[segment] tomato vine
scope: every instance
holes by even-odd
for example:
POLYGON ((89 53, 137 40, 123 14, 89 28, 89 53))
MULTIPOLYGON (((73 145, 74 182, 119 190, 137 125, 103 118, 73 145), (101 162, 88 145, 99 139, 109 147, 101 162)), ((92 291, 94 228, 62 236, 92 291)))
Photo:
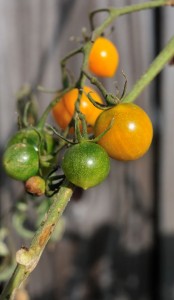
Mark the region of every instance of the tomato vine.
MULTIPOLYGON (((29 121, 28 115, 29 107, 26 107, 23 114, 24 119, 20 123, 23 128, 12 138, 4 155, 4 164, 8 174, 15 178, 14 173, 14 167, 9 168, 9 161, 14 164, 12 154, 17 152, 22 144, 22 149, 29 150, 35 164, 33 168, 29 169, 31 166, 31 160, 27 159, 26 172, 25 176, 15 179, 25 181, 34 176, 34 185, 37 179, 41 187, 39 193, 43 193, 48 186, 50 190, 46 192, 52 192, 51 187, 56 187, 52 197, 53 202, 50 206, 46 217, 41 223, 32 240, 29 249, 22 248, 17 251, 16 256, 17 265, 13 274, 6 286, 0 298, 1 300, 10 299, 17 289, 35 268, 46 245, 72 195, 75 185, 85 188, 96 185, 107 177, 109 170, 109 161, 107 153, 95 142, 99 142, 102 146, 102 139, 105 140, 110 129, 110 135, 117 124, 114 119, 116 110, 124 107, 135 108, 135 105, 129 103, 134 101, 141 92, 153 79, 162 69, 167 62, 174 56, 174 38, 172 38, 143 75, 135 84, 131 91, 127 94, 123 91, 122 100, 106 91, 104 87, 98 79, 89 73, 88 66, 97 76, 102 74, 97 72, 89 64, 89 59, 92 47, 107 27, 111 25, 119 16, 146 9, 164 6, 174 6, 174 1, 170 0, 154 0, 147 2, 128 6, 120 8, 106 8, 93 11, 90 15, 91 34, 86 38, 83 45, 65 56, 61 61, 62 79, 62 90, 56 91, 55 96, 43 113, 36 125, 33 126, 29 121), (72 110, 66 126, 59 124, 63 129, 68 129, 64 132, 58 132, 54 129, 46 124, 47 118, 51 110, 54 110, 56 107, 68 93, 72 93, 74 89, 78 90, 75 100, 75 109, 72 110), (69 59, 80 52, 83 56, 82 65, 78 79, 72 83, 70 82, 66 64, 69 59), (84 92, 89 101, 96 106, 96 109, 101 109, 101 112, 94 126, 95 121, 90 122, 85 112, 81 113, 81 103, 84 92), (101 163, 95 165, 94 170, 94 177, 92 183, 89 179, 90 168, 87 167, 85 160, 92 145, 94 154, 105 162, 101 173, 101 163), (62 168, 67 178, 63 175, 54 175, 55 160, 59 152, 66 145, 68 148, 62 164, 62 168), (105 103, 95 99, 94 95, 89 90, 85 91, 85 87, 87 78, 105 99, 105 103), (95 28, 93 20, 96 14, 105 11, 109 14, 102 24, 95 28), (107 124, 102 130, 98 130, 100 120, 114 110, 114 114, 109 117, 107 124), (92 139, 88 136, 88 130, 86 120, 91 125, 95 127, 97 137, 92 139), (76 162, 75 167, 71 163, 75 161, 78 155, 74 155, 74 151, 83 153, 83 159, 80 163, 76 162), (70 168, 79 173, 80 177, 76 178, 72 177, 72 172, 69 172, 70 168), (74 129, 73 138, 69 133, 69 128, 73 124, 74 129), (53 135, 57 132, 58 143, 54 140, 53 135), (84 166, 80 174, 79 164, 84 166)), ((148 150, 152 137, 152 129, 150 121, 142 112, 147 126, 147 122, 151 132, 144 151, 148 150)), ((88 165, 95 163, 96 157, 91 156, 88 165)), ((122 155, 121 160, 127 160, 128 156, 124 157, 122 155)), ((117 70, 115 65, 112 75, 117 70)), ((112 76, 105 73, 104 76, 112 76)), ((43 87, 38 89, 44 91, 43 87)), ((117 154, 115 158, 120 159, 117 154)), ((32 192, 29 186, 29 192, 32 192)), ((139 157, 139 154, 135 158, 139 157)))

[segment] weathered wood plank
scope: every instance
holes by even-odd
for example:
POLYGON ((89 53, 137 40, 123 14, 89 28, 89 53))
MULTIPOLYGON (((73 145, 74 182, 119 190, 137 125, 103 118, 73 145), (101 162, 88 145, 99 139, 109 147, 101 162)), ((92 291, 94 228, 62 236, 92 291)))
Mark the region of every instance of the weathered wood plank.
MULTIPOLYGON (((100 227, 102 232, 101 245, 101 260, 95 260, 93 265, 85 266, 87 280, 91 280, 96 273, 96 278, 100 278, 99 273, 104 274, 106 269, 115 279, 117 271, 120 275, 119 263, 114 254, 114 250, 122 261, 126 258, 128 263, 133 259, 137 258, 136 263, 137 268, 132 278, 127 266, 124 266, 125 277, 122 279, 135 283, 135 287, 130 286, 134 294, 137 290, 137 300, 144 295, 149 298, 150 290, 147 282, 147 288, 141 291, 142 282, 147 279, 150 269, 149 261, 144 269, 143 280, 138 278, 141 272, 142 252, 148 257, 152 244, 153 219, 151 215, 153 211, 153 175, 152 150, 145 157, 136 162, 127 163, 113 162, 110 176, 102 185, 83 193, 81 201, 71 203, 66 211, 67 229, 67 235, 56 247, 56 251, 51 253, 47 250, 29 282, 29 290, 32 298, 37 297, 41 299, 66 299, 66 288, 70 299, 83 299, 88 291, 88 282, 83 278, 78 277, 78 271, 82 272, 80 264, 83 259, 83 252, 89 260, 92 255, 91 245, 100 235, 100 227), (76 289, 80 296, 70 298, 71 292, 76 289), (105 258, 114 264, 114 270, 107 265, 105 258), (75 234, 77 241, 72 238, 75 234)), ((68 40, 71 35, 80 35, 81 26, 88 26, 87 12, 95 8, 110 5, 125 5, 134 2, 123 0, 117 1, 111 0, 94 1, 32 0, 28 1, 16 0, 12 1, 0 0, 0 96, 1 101, 0 114, 2 147, 9 133, 13 131, 16 117, 14 95, 19 87, 25 82, 29 82, 33 85, 42 84, 49 88, 57 88, 61 86, 60 77, 60 70, 58 62, 62 56, 76 45, 68 40)), ((125 72, 128 78, 128 90, 147 67, 153 56, 152 31, 151 32, 153 14, 149 11, 120 18, 115 25, 115 30, 111 36, 113 41, 117 42, 121 57, 119 69, 116 77, 112 80, 106 80, 106 86, 113 91, 115 78, 123 87, 123 78, 121 70, 125 72)), ((152 117, 154 113, 152 107, 151 88, 147 88, 138 101, 152 117)), ((50 101, 51 96, 39 95, 39 105, 42 111, 45 105, 50 101)), ((129 299, 127 288, 123 286, 123 291, 115 291, 115 295, 129 299)), ((76 75, 80 64, 79 60, 73 60, 70 64, 76 75)), ((117 287, 116 282, 111 281, 110 289, 113 283, 117 287)), ((97 22, 103 21, 98 17, 97 22)), ((102 290, 101 282, 98 287, 102 290)))

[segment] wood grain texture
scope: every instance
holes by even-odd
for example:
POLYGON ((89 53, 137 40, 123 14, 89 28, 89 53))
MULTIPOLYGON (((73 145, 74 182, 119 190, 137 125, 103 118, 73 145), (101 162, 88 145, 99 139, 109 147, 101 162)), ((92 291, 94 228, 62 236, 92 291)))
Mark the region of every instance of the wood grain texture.
MULTIPOLYGON (((173 214, 174 204, 173 200, 174 190, 173 182, 174 170, 174 161, 173 157, 174 149, 173 128, 174 108, 174 86, 173 82, 174 74, 174 67, 168 65, 164 70, 162 76, 163 80, 162 83, 161 90, 163 102, 162 103, 162 111, 160 117, 160 125, 162 137, 161 152, 161 186, 160 188, 161 194, 160 217, 161 221, 160 228, 163 234, 170 234, 174 232, 174 221, 173 214)), ((168 40, 172 37, 173 33, 173 27, 174 23, 173 14, 173 10, 169 9, 166 9, 163 14, 164 22, 164 27, 163 44, 167 43, 168 40)))
MULTIPOLYGON (((102 185, 82 193, 79 189, 65 213, 67 228, 64 239, 56 245, 54 249, 49 246, 29 281, 28 286, 31 299, 73 300, 88 299, 126 299, 150 299, 150 293, 149 280, 151 271, 150 256, 153 243, 153 227, 154 171, 152 147, 146 156, 136 162, 124 163, 113 161, 110 175, 102 185), (124 274, 120 281, 116 282, 116 276, 122 274, 122 269, 124 274), (109 296, 113 286, 119 287, 109 296), (94 293, 95 288, 101 292, 103 296, 94 293), (96 241, 102 246, 97 251, 96 241), (125 261, 124 268, 120 268, 120 263, 125 261), (136 270, 130 262, 134 262, 136 270), (125 286, 121 281, 128 282, 125 286)), ((51 89, 61 88, 61 84, 59 60, 69 51, 76 47, 76 43, 69 40, 72 35, 79 36, 83 26, 89 27, 87 13, 94 9, 108 5, 117 6, 131 4, 134 0, 91 0, 87 1, 79 0, 0 0, 0 122, 1 150, 9 136, 15 129, 16 120, 15 95, 16 91, 26 82, 30 83, 34 88, 39 83, 51 89)), ((116 92, 115 81, 123 88, 124 79, 120 71, 124 70, 128 79, 128 90, 147 68, 154 55, 153 32, 153 12, 148 11, 122 17, 116 22, 114 32, 109 36, 117 43, 121 56, 120 65, 116 77, 112 80, 105 80, 106 87, 110 90, 116 92)), ((173 146, 172 137, 173 103, 173 70, 165 69, 162 90, 164 102, 163 109, 162 130, 163 138, 161 164, 161 207, 162 229, 173 232, 172 202, 173 146)), ((155 121, 155 114, 153 102, 153 84, 142 93, 137 101, 155 121)), ((3 184, 1 197, 6 196, 8 204, 12 202, 12 195, 20 185, 7 179, 3 184)), ((51 99, 51 95, 39 94, 39 105, 41 112, 51 99)), ((165 34, 168 35, 173 25, 173 16, 166 10, 166 16, 165 34)), ((68 65, 77 76, 80 65, 80 59, 74 59, 68 65)), ((102 16, 97 16, 96 23, 102 22, 102 16)), ((19 193, 16 193, 16 200, 19 193)))

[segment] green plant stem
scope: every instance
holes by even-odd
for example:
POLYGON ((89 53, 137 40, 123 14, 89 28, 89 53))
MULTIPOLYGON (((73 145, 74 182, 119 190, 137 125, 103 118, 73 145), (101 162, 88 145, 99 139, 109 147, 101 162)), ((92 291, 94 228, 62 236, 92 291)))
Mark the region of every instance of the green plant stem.
POLYGON ((44 93, 53 94, 57 94, 61 92, 61 90, 51 90, 44 87, 40 85, 37 86, 37 91, 44 93))
POLYGON ((55 100, 52 100, 46 108, 41 117, 37 125, 38 130, 39 129, 43 129, 44 126, 46 122, 48 115, 53 107, 54 106, 60 101, 64 94, 65 94, 73 88, 75 86, 69 86, 69 87, 63 90, 59 93, 58 94, 54 99, 55 100))
POLYGON ((27 278, 36 266, 45 247, 60 218, 73 193, 73 185, 67 182, 64 182, 61 187, 58 193, 52 197, 53 202, 49 209, 49 210, 45 218, 41 223, 38 229, 33 238, 29 249, 22 248, 18 251, 16 256, 18 264, 17 265, 11 278, 7 284, 5 288, 0 297, 0 300, 6 300, 13 299, 15 292, 27 278))
MULTIPOLYGON (((95 77, 90 75, 88 72, 84 71, 83 72, 87 78, 88 78, 90 82, 96 86, 99 90, 107 103, 109 104, 107 105, 115 105, 120 102, 118 98, 114 95, 110 93, 108 93, 108 92, 104 87, 102 83, 95 77)), ((89 101, 90 100, 92 103, 91 99, 92 100, 89 96, 88 94, 89 101)))
POLYGON ((100 8, 102 9, 98 9, 94 11, 93 11, 89 14, 89 18, 91 31, 95 31, 93 30, 95 29, 93 20, 94 16, 98 13, 107 12, 109 14, 110 13, 110 9, 108 8, 100 8))
MULTIPOLYGON (((157 0, 152 0, 152 1, 136 4, 119 8, 114 8, 112 7, 108 8, 109 15, 101 25, 96 28, 93 32, 92 37, 92 41, 96 41, 94 40, 103 33, 104 29, 111 25, 114 20, 116 20, 117 17, 127 14, 140 11, 143 10, 155 8, 163 6, 170 6, 174 5, 174 0, 161 0, 155 1, 157 0)), ((99 12, 101 11, 101 12, 105 11, 102 9, 101 10, 97 10, 92 12, 91 14, 94 15, 99 12)))
POLYGON ((153 79, 163 68, 166 63, 174 56, 174 36, 168 43, 166 46, 155 59, 152 63, 148 69, 142 76, 135 84, 131 91, 126 96, 123 100, 124 103, 133 102, 139 95, 142 91, 153 79))
POLYGON ((80 48, 78 48, 72 51, 63 58, 60 63, 62 72, 62 79, 63 87, 66 88, 69 86, 69 81, 67 72, 66 68, 66 64, 67 60, 79 53, 80 53, 84 50, 83 49, 81 46, 80 48))

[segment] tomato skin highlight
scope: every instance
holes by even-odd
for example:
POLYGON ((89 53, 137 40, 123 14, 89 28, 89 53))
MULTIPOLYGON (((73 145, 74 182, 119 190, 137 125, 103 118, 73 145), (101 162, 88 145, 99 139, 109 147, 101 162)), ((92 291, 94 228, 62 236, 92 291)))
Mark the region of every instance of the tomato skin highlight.
MULTIPOLYGON (((77 100, 78 96, 78 89, 76 88, 71 90, 65 94, 59 102, 53 107, 52 112, 54 118, 56 122, 64 131, 69 124, 74 114, 75 108, 75 104, 77 100)), ((86 95, 90 92, 94 100, 102 104, 103 104, 103 102, 97 92, 90 87, 85 86, 83 89, 84 89, 85 93, 82 93, 82 96, 80 102, 80 111, 85 115, 88 125, 94 126, 96 120, 99 115, 102 111, 94 106, 87 97, 86 95)))
POLYGON ((3 165, 5 170, 8 175, 14 179, 18 180, 25 181, 29 178, 37 174, 39 169, 39 161, 38 152, 31 145, 22 143, 17 143, 19 144, 14 144, 7 148, 5 152, 4 151, 3 161, 3 165))
POLYGON ((100 38, 97 38, 92 47, 89 57, 89 70, 93 73, 98 76, 105 77, 113 77, 118 67, 119 61, 119 54, 117 49, 115 45, 109 40, 103 37, 98 37, 100 38))
POLYGON ((67 179, 75 185, 80 187, 86 190, 91 187, 95 186, 102 182, 108 175, 110 170, 110 160, 107 154, 103 148, 96 144, 91 142, 82 142, 82 143, 74 145, 67 149, 63 158, 62 163, 62 168, 64 172, 67 179))
POLYGON ((94 130, 95 136, 97 136, 105 130, 109 125, 112 119, 114 118, 114 122, 112 128, 100 139, 98 143, 104 148, 110 157, 119 160, 125 161, 134 160, 139 158, 143 156, 148 150, 151 144, 153 135, 153 129, 152 124, 150 119, 143 109, 136 105, 131 103, 122 103, 107 110, 102 113, 98 118, 95 125, 94 130))

